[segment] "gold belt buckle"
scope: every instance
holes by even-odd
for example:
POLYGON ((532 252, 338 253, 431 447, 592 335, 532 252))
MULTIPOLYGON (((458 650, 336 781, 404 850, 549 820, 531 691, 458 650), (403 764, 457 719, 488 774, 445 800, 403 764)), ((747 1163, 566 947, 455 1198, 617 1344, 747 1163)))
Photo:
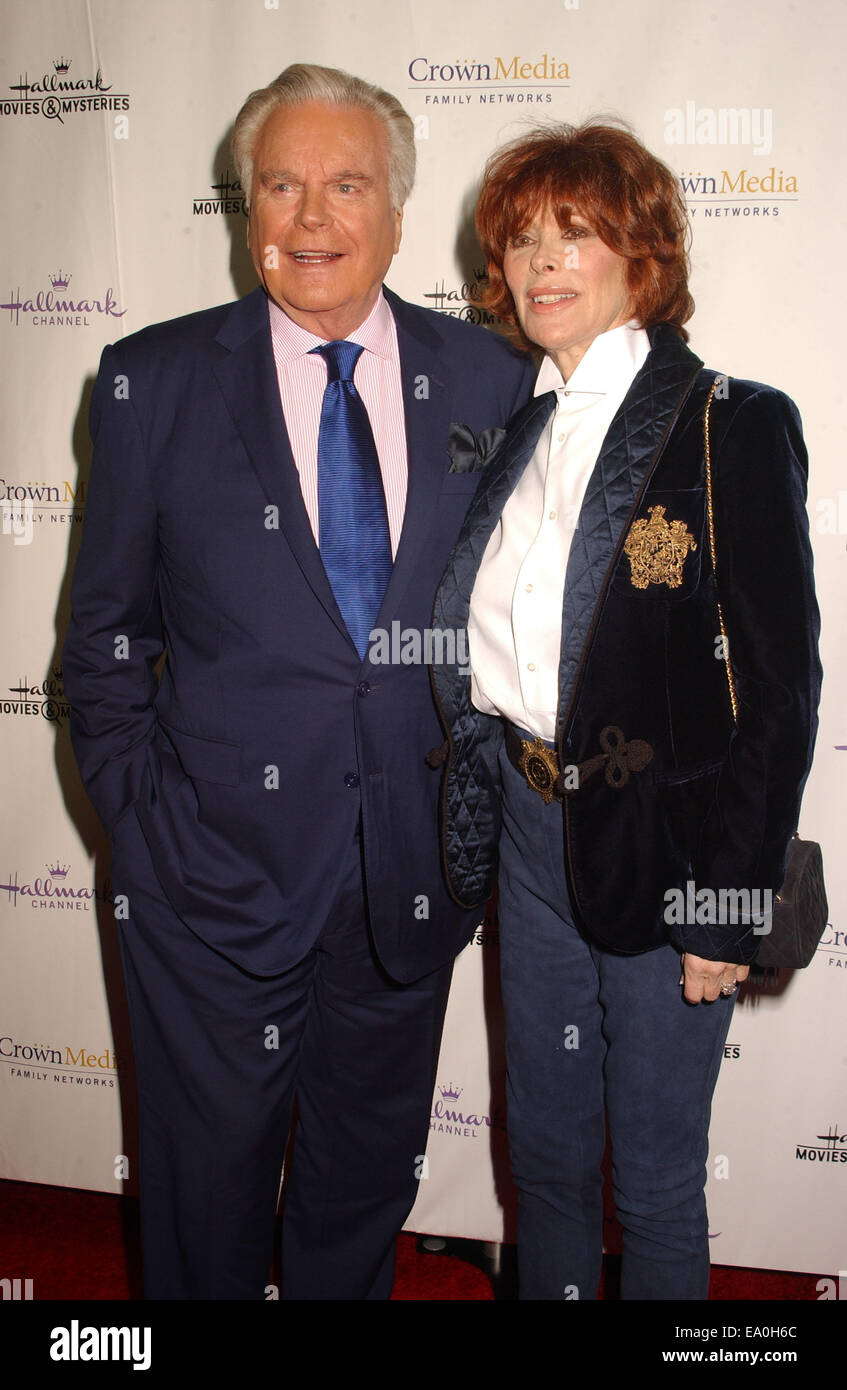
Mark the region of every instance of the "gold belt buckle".
POLYGON ((531 742, 521 740, 520 768, 530 787, 541 795, 545 803, 549 805, 554 799, 561 800, 561 796, 556 793, 555 786, 559 773, 558 758, 555 750, 548 747, 539 736, 531 742))

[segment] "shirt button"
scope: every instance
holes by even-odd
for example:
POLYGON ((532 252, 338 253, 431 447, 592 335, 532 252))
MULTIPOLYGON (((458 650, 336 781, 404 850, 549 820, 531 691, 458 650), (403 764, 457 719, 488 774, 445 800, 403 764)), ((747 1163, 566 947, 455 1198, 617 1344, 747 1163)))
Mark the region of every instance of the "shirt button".
POLYGON ((367 681, 361 681, 357 687, 357 695, 360 697, 365 697, 370 693, 371 687, 367 681))
POLYGON ((526 593, 533 593, 534 585, 530 583, 526 585, 526 593))
POLYGON ((551 510, 549 513, 549 518, 551 521, 557 519, 557 514, 556 510, 551 510))
POLYGON ((354 789, 358 787, 360 783, 360 779, 358 773, 349 772, 345 775, 344 780, 345 786, 349 789, 354 789))
POLYGON ((562 443, 566 437, 564 433, 560 433, 557 437, 557 442, 562 443))
POLYGON ((535 663, 529 662, 527 668, 530 672, 534 672, 536 668, 535 663))

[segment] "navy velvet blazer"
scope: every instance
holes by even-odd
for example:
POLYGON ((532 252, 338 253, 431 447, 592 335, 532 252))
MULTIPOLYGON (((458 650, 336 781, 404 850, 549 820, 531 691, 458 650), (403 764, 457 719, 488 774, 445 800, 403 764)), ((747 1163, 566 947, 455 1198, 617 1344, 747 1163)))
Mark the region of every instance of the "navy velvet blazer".
MULTIPOLYGON (((423 759, 439 732, 426 665, 362 663, 343 624, 310 528, 280 406, 264 290, 241 301, 146 329, 105 350, 90 410, 95 450, 84 535, 72 590, 73 615, 64 652, 64 675, 72 707, 71 734, 81 773, 99 817, 118 843, 126 817, 138 819, 162 890, 188 926, 220 952, 260 976, 287 969, 305 955, 327 918, 361 810, 368 905, 373 933, 384 967, 398 980, 412 980, 446 962, 467 940, 475 919, 450 898, 443 876, 437 829, 438 776, 423 759), (161 684, 154 670, 166 648, 161 684)), ((386 291, 398 328, 410 477, 402 536, 377 626, 421 630, 428 626, 433 595, 479 477, 452 471, 446 447, 451 420, 476 430, 505 421, 528 397, 534 373, 527 357, 472 325, 408 305, 386 291)))
MULTIPOLYGON (((586 491, 566 572, 562 632, 557 741, 560 766, 578 766, 578 783, 550 813, 563 816, 563 852, 576 920, 590 939, 613 950, 636 953, 667 942, 706 958, 751 961, 762 939, 744 920, 667 924, 668 889, 743 889, 778 892, 812 756, 821 678, 817 649, 819 627, 805 505, 807 462, 797 410, 787 397, 770 387, 731 378, 712 401, 710 416, 717 578, 711 564, 706 512, 704 408, 714 377, 667 324, 650 331, 651 349, 607 433, 586 491), (731 708, 717 606, 719 590, 738 700, 737 725, 731 708), (659 577, 648 579, 651 538, 658 537, 659 577), (667 564, 674 536, 686 535, 677 566, 667 564), (647 571, 638 568, 638 539, 646 540, 647 571)), ((453 893, 461 903, 484 902, 495 883, 500 816, 498 760, 504 725, 473 709, 468 672, 446 662, 432 671, 447 738, 442 811, 443 848, 453 893)), ((485 547, 556 403, 550 392, 524 407, 490 457, 437 596, 434 626, 465 628, 471 593, 485 547)))

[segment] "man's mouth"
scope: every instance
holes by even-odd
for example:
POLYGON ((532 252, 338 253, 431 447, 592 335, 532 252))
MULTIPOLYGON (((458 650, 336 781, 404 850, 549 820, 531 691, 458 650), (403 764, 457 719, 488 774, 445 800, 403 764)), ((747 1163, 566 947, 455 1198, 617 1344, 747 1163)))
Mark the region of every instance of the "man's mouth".
POLYGON ((328 263, 341 257, 341 253, 326 251, 296 251, 289 254, 299 263, 306 265, 316 265, 328 263))

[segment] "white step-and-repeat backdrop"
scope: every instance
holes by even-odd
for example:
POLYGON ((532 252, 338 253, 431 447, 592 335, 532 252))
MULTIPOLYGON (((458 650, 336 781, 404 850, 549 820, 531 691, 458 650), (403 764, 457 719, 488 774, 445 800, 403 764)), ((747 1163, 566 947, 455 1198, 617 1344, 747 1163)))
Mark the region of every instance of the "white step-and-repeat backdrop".
MULTIPOLYGON (((770 992, 746 995, 736 1011, 715 1103, 709 1187, 713 1259, 723 1263, 830 1273, 847 1267, 847 1100, 844 1083, 847 976, 847 879, 842 835, 847 808, 846 485, 842 469, 843 172, 845 11, 840 0, 798 6, 794 0, 541 0, 529 7, 455 0, 311 0, 148 0, 141 6, 113 0, 3 0, 0 112, 5 197, 0 289, 0 528, 0 742, 4 787, 0 871, 0 1177, 118 1192, 133 1181, 134 1147, 131 1076, 105 846, 72 764, 60 657, 69 582, 85 510, 88 397, 102 346, 149 323, 235 298, 252 288, 243 202, 226 145, 229 125, 244 96, 296 60, 344 67, 397 93, 417 123, 419 172, 389 284, 412 302, 479 321, 474 295, 482 264, 469 221, 476 181, 488 152, 535 117, 577 121, 595 112, 621 114, 678 173, 689 203, 693 234, 694 347, 710 366, 776 384, 798 400, 813 461, 809 502, 824 623, 825 691, 816 761, 806 795, 800 831, 823 841, 832 919, 813 965, 770 992)), ((433 1106, 430 1146, 412 1229, 499 1239, 512 1223, 497 1016, 496 922, 488 922, 459 960, 433 1106)))

